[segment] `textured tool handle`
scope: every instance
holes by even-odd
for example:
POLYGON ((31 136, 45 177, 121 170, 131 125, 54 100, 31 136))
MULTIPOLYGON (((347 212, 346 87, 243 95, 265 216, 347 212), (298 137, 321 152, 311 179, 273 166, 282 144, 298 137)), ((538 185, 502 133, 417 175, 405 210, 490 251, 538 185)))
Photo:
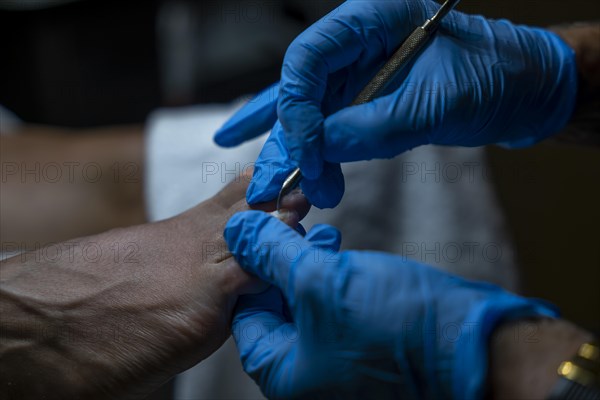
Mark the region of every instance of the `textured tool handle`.
POLYGON ((394 77, 398 72, 402 70, 419 51, 432 35, 432 31, 426 30, 421 27, 417 27, 379 71, 362 90, 353 102, 352 105, 362 104, 370 101, 377 97, 386 86, 394 77))

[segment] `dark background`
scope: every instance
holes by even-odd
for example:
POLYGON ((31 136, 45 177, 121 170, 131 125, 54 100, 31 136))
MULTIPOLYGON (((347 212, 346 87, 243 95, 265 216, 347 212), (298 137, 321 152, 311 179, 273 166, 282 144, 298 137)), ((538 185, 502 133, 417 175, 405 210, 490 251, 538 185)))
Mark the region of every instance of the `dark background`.
POLYGON ((230 1, 151 0, 147 1, 83 0, 49 8, 20 10, 0 10, 0 35, 2 42, 0 69, 0 102, 28 122, 84 127, 95 125, 143 122, 148 113, 159 106, 228 101, 245 94, 255 92, 278 79, 281 61, 288 44, 305 28, 341 1, 334 1, 230 1))

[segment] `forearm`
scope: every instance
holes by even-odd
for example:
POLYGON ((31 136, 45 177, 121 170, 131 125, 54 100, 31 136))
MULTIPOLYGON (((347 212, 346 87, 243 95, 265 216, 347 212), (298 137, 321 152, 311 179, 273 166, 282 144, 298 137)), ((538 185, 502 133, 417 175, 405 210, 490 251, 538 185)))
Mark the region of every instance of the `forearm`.
POLYGON ((600 22, 580 23, 553 27, 549 29, 557 34, 574 50, 575 54, 578 72, 578 94, 577 103, 570 123, 565 131, 555 136, 558 141, 585 144, 600 145, 600 40, 600 22))
POLYGON ((492 399, 547 399, 558 379, 557 370, 560 363, 571 358, 577 351, 580 345, 591 340, 591 334, 564 320, 538 319, 540 320, 525 320, 507 323, 499 327, 491 338, 490 347, 489 394, 492 399))

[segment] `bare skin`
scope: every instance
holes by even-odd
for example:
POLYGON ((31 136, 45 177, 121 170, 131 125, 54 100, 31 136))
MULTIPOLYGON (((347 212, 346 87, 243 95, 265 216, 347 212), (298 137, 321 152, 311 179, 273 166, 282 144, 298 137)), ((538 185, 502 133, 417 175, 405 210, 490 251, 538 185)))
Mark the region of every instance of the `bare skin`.
POLYGON ((490 361, 488 389, 491 399, 547 399, 558 379, 557 369, 561 362, 571 359, 576 353, 580 345, 593 339, 591 334, 567 321, 563 320, 541 319, 537 320, 523 320, 502 324, 494 333, 490 342, 490 361))
POLYGON ((597 92, 600 88, 600 23, 596 22, 591 22, 587 23, 578 23, 564 26, 549 28, 563 38, 568 45, 575 51, 577 64, 581 79, 583 80, 583 86, 588 90, 597 92))
MULTIPOLYGON (((227 252, 222 236, 224 225, 233 213, 248 209, 244 197, 249 178, 242 177, 211 199, 174 218, 155 223, 116 229, 95 236, 83 237, 11 258, 0 263, 0 331, 0 390, 8 399, 138 397, 147 394, 174 375, 194 365, 215 351, 229 337, 231 313, 239 294, 265 290, 265 284, 251 277, 241 270, 227 252)), ((283 219, 293 227, 308 211, 309 206, 304 197, 296 193, 285 198, 283 206, 291 211, 283 219)), ((275 204, 263 204, 259 209, 271 211, 275 204)))
POLYGON ((569 125, 565 130, 553 137, 556 141, 589 146, 600 146, 600 115, 599 111, 600 107, 600 22, 586 22, 548 28, 557 34, 574 50, 577 64, 579 85, 578 90, 578 100, 569 125))

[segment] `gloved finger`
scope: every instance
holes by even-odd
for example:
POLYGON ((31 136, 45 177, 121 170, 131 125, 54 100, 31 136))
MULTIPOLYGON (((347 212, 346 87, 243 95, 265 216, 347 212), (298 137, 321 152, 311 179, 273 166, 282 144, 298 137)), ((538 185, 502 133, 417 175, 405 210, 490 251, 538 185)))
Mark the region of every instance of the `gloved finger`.
POLYGON ((277 119, 277 100, 279 88, 279 82, 271 85, 259 93, 232 116, 214 135, 214 141, 219 145, 225 147, 233 147, 258 136, 268 131, 273 126, 277 119))
MULTIPOLYGON (((380 60, 386 60, 414 27, 411 19, 417 11, 423 14, 421 5, 414 1, 398 2, 360 2, 346 2, 302 33, 292 42, 284 58, 282 70, 278 108, 278 115, 285 131, 287 143, 292 159, 296 161, 304 176, 309 179, 316 179, 321 173, 322 161, 320 151, 324 116, 322 112, 322 100, 327 87, 329 74, 356 62, 367 55, 376 54, 380 60)), ((371 77, 367 76, 359 76, 354 78, 362 82, 355 87, 356 94, 371 77)))
POLYGON ((311 242, 315 246, 327 251, 336 252, 340 251, 341 239, 341 234, 338 229, 337 229, 332 226, 323 224, 317 224, 312 227, 309 232, 305 235, 305 239, 311 242))
POLYGON ((310 254, 315 250, 315 246, 295 231, 273 216, 259 211, 249 211, 236 214, 228 221, 224 233, 225 240, 230 251, 238 263, 243 269, 280 288, 292 309, 294 309, 296 269, 302 270, 304 274, 310 275, 311 266, 319 267, 310 254), (308 265, 300 265, 304 259, 308 265))
MULTIPOLYGON (((271 370, 278 367, 282 359, 290 354, 290 349, 293 344, 285 334, 296 330, 295 326, 288 322, 283 313, 283 304, 280 291, 273 286, 262 294, 240 296, 234 312, 232 331, 244 370, 259 384, 264 381, 263 378, 270 375, 271 370)), ((262 390, 269 390, 266 386, 262 390)))
POLYGON ((400 88, 396 92, 367 103, 342 109, 325 120, 323 154, 325 160, 337 163, 372 159, 377 158, 391 158, 405 151, 429 142, 428 136, 431 132, 434 121, 423 118, 418 109, 420 102, 408 101, 403 97, 405 88, 400 88), (402 118, 394 118, 394 123, 390 123, 390 118, 382 118, 382 115, 388 116, 392 114, 406 116, 402 118))
MULTIPOLYGON (((270 201, 276 199, 284 181, 295 168, 289 157, 280 123, 276 123, 255 164, 253 177, 246 194, 246 199, 249 204, 255 204, 270 201)), ((320 208, 328 208, 333 207, 339 203, 343 195, 344 189, 344 181, 340 166, 336 164, 326 163, 322 174, 315 180, 302 179, 301 187, 304 194, 312 204, 320 208)))
POLYGON ((273 128, 269 137, 265 143, 254 166, 253 177, 246 194, 246 199, 249 204, 255 204, 270 201, 276 199, 283 183, 286 178, 296 167, 289 158, 283 136, 283 132, 280 124, 278 121, 273 128))

